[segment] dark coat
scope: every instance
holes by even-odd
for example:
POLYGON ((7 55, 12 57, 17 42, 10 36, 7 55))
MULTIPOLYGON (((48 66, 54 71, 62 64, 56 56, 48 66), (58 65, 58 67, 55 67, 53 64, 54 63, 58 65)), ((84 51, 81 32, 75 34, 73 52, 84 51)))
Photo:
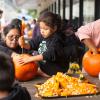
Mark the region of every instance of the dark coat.
POLYGON ((0 99, 1 100, 31 100, 31 98, 29 94, 29 93, 25 87, 22 87, 18 85, 15 85, 10 91, 9 95, 6 97, 2 99, 0 99))
POLYGON ((29 42, 31 47, 31 49, 39 51, 38 52, 38 53, 43 55, 43 61, 39 62, 41 70, 47 74, 49 75, 53 75, 57 73, 58 72, 66 72, 68 68, 68 64, 70 63, 66 62, 65 57, 63 46, 63 41, 61 36, 55 33, 55 34, 48 38, 44 38, 40 35, 34 39, 29 42))
MULTIPOLYGON (((81 60, 83 55, 84 55, 85 49, 85 45, 82 43, 80 41, 73 33, 72 35, 68 36, 65 37, 65 40, 64 45, 65 43, 64 47, 66 58, 67 59, 69 59, 69 62, 76 62, 81 60)), ((82 62, 77 62, 80 63, 82 62)))

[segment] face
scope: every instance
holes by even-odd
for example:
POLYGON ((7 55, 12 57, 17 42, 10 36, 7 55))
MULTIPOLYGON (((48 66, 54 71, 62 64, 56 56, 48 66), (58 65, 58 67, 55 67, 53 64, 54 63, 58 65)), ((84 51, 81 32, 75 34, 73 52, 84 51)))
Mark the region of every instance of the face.
POLYGON ((11 29, 8 33, 5 38, 6 45, 10 48, 14 49, 15 48, 18 46, 18 40, 20 36, 20 34, 18 30, 16 29, 11 29))
POLYGON ((45 38, 47 38, 51 36, 56 30, 57 29, 53 29, 45 24, 44 22, 40 22, 40 29, 41 35, 45 38))
POLYGON ((74 34, 73 29, 71 28, 69 28, 65 30, 65 34, 66 36, 70 36, 70 35, 74 34))

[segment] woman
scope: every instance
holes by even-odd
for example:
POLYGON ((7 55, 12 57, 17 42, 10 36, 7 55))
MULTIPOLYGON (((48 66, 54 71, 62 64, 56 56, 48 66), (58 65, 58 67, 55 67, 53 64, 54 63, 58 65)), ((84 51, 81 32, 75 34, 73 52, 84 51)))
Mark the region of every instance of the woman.
POLYGON ((12 56, 17 53, 20 54, 21 54, 23 50, 24 53, 28 53, 26 50, 21 48, 18 43, 18 40, 21 35, 21 31, 20 27, 17 26, 19 25, 14 24, 10 24, 4 28, 3 33, 3 41, 0 41, 0 51, 7 52, 5 53, 11 56, 12 56))

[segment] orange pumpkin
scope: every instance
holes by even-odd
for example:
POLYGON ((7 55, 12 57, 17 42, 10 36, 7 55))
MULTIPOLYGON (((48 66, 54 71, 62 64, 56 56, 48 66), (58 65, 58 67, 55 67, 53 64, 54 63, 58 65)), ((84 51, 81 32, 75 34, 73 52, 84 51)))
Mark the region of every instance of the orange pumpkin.
POLYGON ((98 75, 100 71, 100 54, 94 54, 90 51, 87 51, 84 55, 83 57, 82 64, 85 70, 89 75, 94 76, 98 76, 98 75))
POLYGON ((16 62, 17 59, 19 59, 17 58, 21 56, 25 58, 27 58, 31 56, 27 54, 22 54, 20 55, 14 56, 13 59, 14 64, 15 68, 15 76, 17 80, 22 81, 26 81, 30 80, 34 78, 37 72, 38 68, 37 64, 35 62, 31 62, 24 65, 21 65, 16 62))

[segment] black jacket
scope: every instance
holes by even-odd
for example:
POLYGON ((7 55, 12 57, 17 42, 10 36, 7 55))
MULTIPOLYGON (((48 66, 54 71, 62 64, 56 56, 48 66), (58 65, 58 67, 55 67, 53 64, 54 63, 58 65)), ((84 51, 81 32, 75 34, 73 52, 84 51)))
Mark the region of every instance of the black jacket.
POLYGON ((27 91, 25 87, 22 87, 18 85, 15 85, 11 90, 8 96, 2 99, 0 99, 1 100, 31 100, 31 98, 28 91, 27 91))
POLYGON ((77 63, 77 59, 82 59, 80 58, 84 55, 85 49, 85 48, 84 44, 80 42, 80 40, 73 34, 69 36, 65 36, 65 43, 64 47, 66 58, 69 59, 69 62, 75 62, 76 61, 77 63))
POLYGON ((57 73, 58 72, 66 72, 68 68, 68 62, 66 62, 65 57, 63 46, 64 46, 63 43, 63 41, 61 37, 59 37, 61 36, 55 33, 54 35, 48 38, 46 38, 46 39, 41 36, 41 35, 37 37, 33 40, 32 40, 29 42, 31 46, 31 49, 39 51, 38 52, 38 53, 43 55, 43 61, 39 62, 41 70, 47 74, 49 75, 53 75, 57 73))

